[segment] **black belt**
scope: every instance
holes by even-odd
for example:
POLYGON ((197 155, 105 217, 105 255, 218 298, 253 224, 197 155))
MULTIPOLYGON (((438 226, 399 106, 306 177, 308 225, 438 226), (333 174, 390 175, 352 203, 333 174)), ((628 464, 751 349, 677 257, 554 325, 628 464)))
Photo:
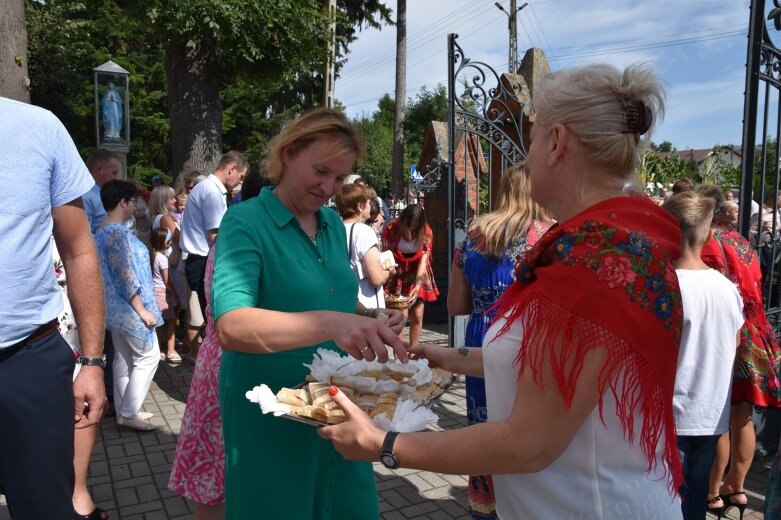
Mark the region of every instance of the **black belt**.
POLYGON ((59 323, 57 319, 55 319, 39 327, 25 339, 5 349, 0 350, 0 352, 21 348, 33 342, 46 337, 58 331, 58 327, 59 323))

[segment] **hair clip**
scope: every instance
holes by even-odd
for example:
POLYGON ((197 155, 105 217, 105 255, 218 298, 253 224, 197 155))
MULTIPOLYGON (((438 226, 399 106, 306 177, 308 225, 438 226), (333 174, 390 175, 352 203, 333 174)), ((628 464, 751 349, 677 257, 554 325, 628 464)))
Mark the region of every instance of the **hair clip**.
POLYGON ((646 106, 644 102, 639 99, 634 101, 630 101, 626 107, 625 118, 625 130, 621 133, 626 133, 644 135, 650 128, 653 121, 653 116, 650 109, 646 106))

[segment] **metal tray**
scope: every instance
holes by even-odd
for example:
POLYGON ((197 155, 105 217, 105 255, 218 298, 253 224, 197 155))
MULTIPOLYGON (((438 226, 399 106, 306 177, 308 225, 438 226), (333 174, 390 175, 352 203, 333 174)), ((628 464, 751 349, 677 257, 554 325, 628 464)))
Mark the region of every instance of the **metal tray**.
MULTIPOLYGON (((310 418, 300 416, 290 413, 277 416, 282 418, 316 427, 328 426, 328 424, 320 422, 310 418)), ((449 381, 444 387, 440 388, 440 391, 431 398, 424 406, 430 409, 447 391, 455 381, 457 378, 457 374, 451 374, 451 377, 449 381)), ((299 389, 305 387, 309 382, 303 382, 293 387, 293 389, 299 389)))

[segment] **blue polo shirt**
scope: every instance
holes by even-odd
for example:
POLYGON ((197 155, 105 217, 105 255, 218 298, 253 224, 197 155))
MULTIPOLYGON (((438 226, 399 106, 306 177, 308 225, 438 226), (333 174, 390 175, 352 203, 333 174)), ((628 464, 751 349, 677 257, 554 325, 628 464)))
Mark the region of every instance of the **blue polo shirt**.
POLYGON ((79 198, 93 186, 94 182, 64 126, 51 112, 37 107, 0 97, 0 238, 0 348, 5 348, 27 337, 40 326, 56 318, 63 307, 62 296, 54 273, 51 240, 53 225, 51 210, 79 198))
POLYGON ((87 218, 91 233, 95 236, 107 214, 101 200, 100 195, 101 187, 96 184, 94 184, 90 190, 82 196, 83 205, 87 218))

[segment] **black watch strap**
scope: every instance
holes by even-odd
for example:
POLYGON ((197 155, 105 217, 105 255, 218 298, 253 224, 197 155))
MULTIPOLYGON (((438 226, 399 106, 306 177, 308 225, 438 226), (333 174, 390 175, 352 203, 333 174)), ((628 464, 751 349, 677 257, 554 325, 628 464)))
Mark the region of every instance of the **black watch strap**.
POLYGON ((395 440, 399 433, 394 431, 388 431, 386 435, 381 449, 382 453, 388 453, 393 454, 393 448, 395 440))
POLYGON ((395 440, 399 433, 394 431, 389 431, 386 435, 382 445, 381 451, 380 460, 384 466, 390 469, 396 469, 400 466, 398 460, 393 451, 395 440))

